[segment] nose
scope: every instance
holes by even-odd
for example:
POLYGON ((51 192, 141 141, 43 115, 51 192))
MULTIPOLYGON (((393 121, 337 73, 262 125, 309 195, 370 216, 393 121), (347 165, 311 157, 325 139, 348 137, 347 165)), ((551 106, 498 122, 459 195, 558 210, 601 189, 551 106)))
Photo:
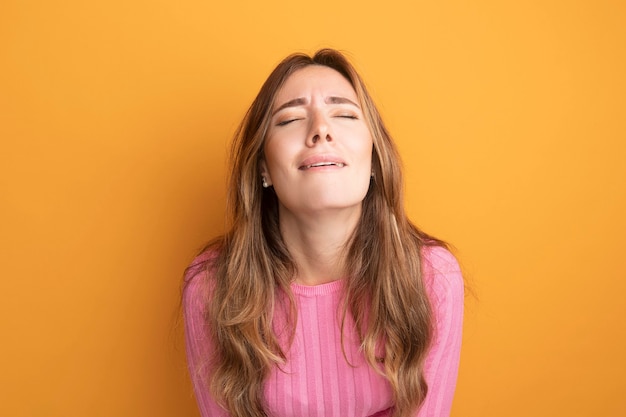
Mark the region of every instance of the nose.
POLYGON ((314 113, 311 118, 311 123, 306 142, 308 147, 314 146, 320 139, 324 139, 328 142, 331 142, 333 140, 330 126, 326 117, 322 114, 318 113, 314 113))

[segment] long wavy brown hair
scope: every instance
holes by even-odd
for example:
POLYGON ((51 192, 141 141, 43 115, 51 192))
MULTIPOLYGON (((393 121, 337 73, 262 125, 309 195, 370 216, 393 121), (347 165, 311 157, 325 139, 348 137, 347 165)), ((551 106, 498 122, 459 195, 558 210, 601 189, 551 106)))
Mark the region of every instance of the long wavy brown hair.
POLYGON ((206 318, 214 346, 214 357, 208 358, 210 373, 209 377, 211 394, 235 417, 265 417, 263 385, 272 367, 283 364, 286 356, 272 328, 273 313, 282 300, 286 299, 293 333, 298 316, 290 286, 297 273, 297 268, 281 236, 278 219, 278 200, 271 187, 264 190, 260 177, 260 163, 276 94, 291 74, 309 65, 327 66, 339 72, 350 82, 357 95, 373 140, 373 178, 363 203, 361 218, 345 248, 345 277, 342 328, 343 335, 347 314, 352 316, 368 363, 388 379, 394 394, 394 417, 405 417, 415 411, 424 400, 427 390, 423 369, 424 361, 432 334, 431 310, 422 279, 420 249, 425 245, 446 245, 440 241, 424 233, 409 221, 404 209, 402 175, 397 150, 363 81, 354 68, 339 51, 324 48, 313 55, 293 54, 284 59, 268 77, 237 130, 232 145, 228 208, 230 230, 223 236, 209 243, 204 250, 214 253, 205 266, 209 271, 211 295, 206 301, 206 318), (384 354, 382 371, 374 353, 382 347, 384 354))

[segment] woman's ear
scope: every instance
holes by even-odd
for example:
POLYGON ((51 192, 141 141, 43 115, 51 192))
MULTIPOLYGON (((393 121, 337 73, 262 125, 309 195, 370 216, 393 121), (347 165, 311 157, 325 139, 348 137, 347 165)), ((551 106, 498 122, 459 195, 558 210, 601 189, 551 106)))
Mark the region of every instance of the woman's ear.
POLYGON ((267 188, 273 185, 267 168, 267 164, 265 160, 261 159, 259 162, 261 181, 264 188, 267 188))

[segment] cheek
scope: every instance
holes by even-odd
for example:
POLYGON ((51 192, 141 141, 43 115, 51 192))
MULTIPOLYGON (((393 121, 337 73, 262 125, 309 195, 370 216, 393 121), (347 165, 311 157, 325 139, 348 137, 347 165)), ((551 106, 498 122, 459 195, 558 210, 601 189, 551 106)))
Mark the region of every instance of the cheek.
POLYGON ((364 163, 371 164, 372 157, 373 153, 373 142, 369 132, 366 132, 361 135, 357 136, 351 144, 351 152, 355 155, 359 155, 359 160, 364 163))
POLYGON ((268 170, 270 174, 277 175, 282 170, 288 166, 293 158, 293 151, 289 145, 288 141, 282 141, 278 138, 268 138, 264 147, 264 154, 268 170))

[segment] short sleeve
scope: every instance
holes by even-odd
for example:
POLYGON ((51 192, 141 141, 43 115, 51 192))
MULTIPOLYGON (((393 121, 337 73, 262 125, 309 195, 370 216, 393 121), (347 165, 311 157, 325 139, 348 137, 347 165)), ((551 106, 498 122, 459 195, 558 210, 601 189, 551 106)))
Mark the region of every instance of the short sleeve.
POLYGON ((428 386, 428 390, 426 398, 415 417, 449 417, 457 379, 460 357, 464 303, 464 283, 458 262, 450 252, 442 247, 427 247, 422 250, 423 259, 422 263, 424 280, 432 309, 434 322, 434 336, 425 363, 425 376, 428 386))

